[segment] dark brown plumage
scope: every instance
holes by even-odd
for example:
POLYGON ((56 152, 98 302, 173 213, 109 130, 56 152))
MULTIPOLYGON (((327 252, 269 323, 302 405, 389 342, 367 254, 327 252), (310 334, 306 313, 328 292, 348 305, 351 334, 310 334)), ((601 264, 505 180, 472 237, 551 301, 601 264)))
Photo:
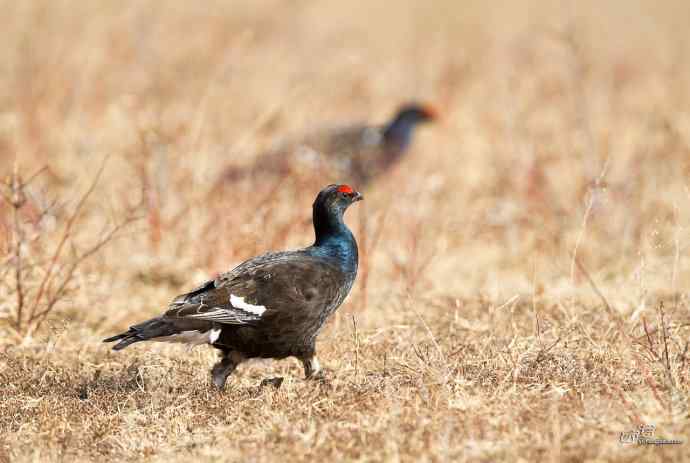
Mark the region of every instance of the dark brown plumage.
POLYGON ((353 285, 357 271, 358 256, 356 240, 342 219, 345 209, 363 197, 347 185, 330 185, 320 192, 313 205, 313 217, 316 239, 313 245, 300 250, 265 254, 246 261, 234 269, 173 300, 163 315, 130 327, 128 331, 103 340, 107 342, 119 341, 112 349, 120 350, 134 343, 147 340, 209 344, 221 351, 222 357, 212 370, 213 383, 222 389, 227 378, 240 362, 249 358, 283 358, 296 355, 303 362, 306 376, 311 377, 319 371, 315 350, 316 337, 327 319, 342 303, 353 285))

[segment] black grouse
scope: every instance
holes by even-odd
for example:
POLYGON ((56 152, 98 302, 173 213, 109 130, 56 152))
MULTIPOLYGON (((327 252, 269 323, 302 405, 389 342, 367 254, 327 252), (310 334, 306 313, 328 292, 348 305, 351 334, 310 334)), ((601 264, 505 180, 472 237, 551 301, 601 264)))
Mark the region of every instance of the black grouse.
POLYGON ((223 389, 227 378, 242 361, 252 358, 283 358, 294 356, 302 361, 307 379, 313 377, 320 369, 315 350, 315 341, 326 320, 343 302, 353 285, 358 268, 358 250, 355 238, 343 220, 344 213, 351 204, 362 199, 362 195, 347 185, 330 185, 321 190, 313 204, 314 244, 301 250, 268 253, 246 261, 230 271, 173 300, 164 314, 131 327, 125 332, 103 340, 107 342, 119 341, 112 349, 120 350, 134 343, 148 340, 211 345, 220 350, 221 359, 212 369, 213 384, 223 389))
POLYGON ((308 176, 324 179, 336 178, 364 186, 400 161, 411 145, 414 130, 419 124, 434 121, 437 117, 436 111, 430 106, 413 103, 401 107, 388 123, 382 126, 356 125, 328 131, 315 133, 296 141, 282 143, 276 148, 259 155, 255 162, 245 167, 229 167, 221 176, 218 183, 223 184, 251 176, 279 175, 300 178, 308 176))

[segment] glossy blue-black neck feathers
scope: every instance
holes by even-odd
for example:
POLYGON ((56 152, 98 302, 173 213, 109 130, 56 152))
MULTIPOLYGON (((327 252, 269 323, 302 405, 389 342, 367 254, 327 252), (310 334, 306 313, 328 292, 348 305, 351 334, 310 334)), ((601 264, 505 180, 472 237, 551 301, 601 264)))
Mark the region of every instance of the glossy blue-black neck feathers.
POLYGON ((383 134, 386 144, 398 150, 402 151, 408 148, 412 140, 413 133, 415 128, 418 124, 429 120, 429 116, 420 108, 415 106, 411 106, 402 109, 395 117, 385 128, 383 134))
POLYGON ((330 205, 316 202, 313 208, 313 221, 315 233, 315 244, 307 249, 311 254, 329 259, 338 265, 346 273, 356 273, 358 264, 358 251, 357 244, 353 235, 343 220, 344 208, 334 204, 330 205))

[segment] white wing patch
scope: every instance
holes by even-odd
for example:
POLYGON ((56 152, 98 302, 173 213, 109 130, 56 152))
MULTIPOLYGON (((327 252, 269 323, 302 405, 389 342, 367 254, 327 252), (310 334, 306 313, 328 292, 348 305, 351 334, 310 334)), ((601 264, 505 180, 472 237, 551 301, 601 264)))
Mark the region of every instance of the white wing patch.
POLYGON ((209 344, 214 343, 220 335, 222 329, 218 328, 219 329, 214 329, 204 332, 196 331, 198 330, 185 331, 168 336, 160 337, 151 340, 162 342, 183 343, 194 345, 209 344))
POLYGON ((261 305, 255 305, 245 302, 243 297, 236 296, 232 294, 230 296, 230 304, 234 307, 255 315, 260 316, 266 311, 266 307, 261 305))
POLYGON ((209 338, 209 344, 212 344, 216 342, 220 336, 221 330, 220 328, 216 328, 218 329, 214 329, 210 330, 208 338, 209 338))

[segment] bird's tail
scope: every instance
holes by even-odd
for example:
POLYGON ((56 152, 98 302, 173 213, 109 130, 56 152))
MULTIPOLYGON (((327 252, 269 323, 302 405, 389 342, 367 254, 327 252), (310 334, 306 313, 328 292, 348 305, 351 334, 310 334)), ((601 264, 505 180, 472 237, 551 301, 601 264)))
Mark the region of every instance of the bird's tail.
POLYGON ((231 185, 248 178, 274 177, 275 176, 283 177, 291 174, 293 166, 291 165, 290 158, 281 150, 267 152, 260 155, 253 163, 246 165, 232 165, 225 168, 216 180, 211 190, 214 193, 224 186, 231 185))
POLYGON ((104 339, 103 342, 109 342, 120 341, 113 346, 113 350, 121 350, 134 343, 164 336, 169 336, 177 332, 174 326, 164 320, 160 317, 156 317, 142 323, 132 326, 126 332, 104 339))

